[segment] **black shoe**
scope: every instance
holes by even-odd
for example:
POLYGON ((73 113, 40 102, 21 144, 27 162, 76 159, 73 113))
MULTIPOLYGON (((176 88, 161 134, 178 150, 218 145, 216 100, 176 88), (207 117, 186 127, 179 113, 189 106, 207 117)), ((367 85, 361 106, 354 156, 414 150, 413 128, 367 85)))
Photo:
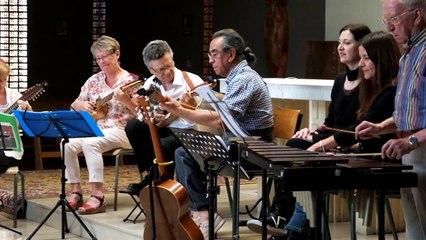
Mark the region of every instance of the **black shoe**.
POLYGON ((272 236, 268 239, 271 240, 288 240, 287 237, 288 236, 272 236))
MULTIPOLYGON (((272 211, 267 214, 266 219, 266 227, 268 235, 283 236, 287 236, 287 229, 284 229, 290 219, 293 215, 296 202, 296 198, 292 196, 287 195, 284 193, 275 195, 271 208, 272 211)), ((262 233, 262 222, 256 219, 252 219, 247 222, 247 227, 254 232, 258 233, 262 233)))
MULTIPOLYGON (((267 214, 267 220, 266 218, 267 228, 267 234, 277 236, 286 236, 288 231, 284 228, 292 216, 294 212, 296 199, 293 196, 277 195, 274 199, 273 203, 271 207, 271 212, 267 214)), ((257 219, 252 219, 247 222, 247 227, 252 231, 258 233, 262 233, 262 224, 261 220, 257 219)))
POLYGON ((314 233, 314 229, 310 227, 310 224, 308 218, 305 222, 302 232, 298 232, 290 230, 289 229, 286 236, 272 236, 268 239, 271 240, 309 240, 314 239, 313 236, 315 236, 314 233))
POLYGON ((130 195, 135 195, 139 196, 140 191, 145 187, 148 186, 149 182, 149 177, 148 175, 144 177, 144 178, 141 182, 137 183, 133 183, 129 184, 127 189, 125 190, 120 191, 120 192, 125 193, 132 194, 130 195))
MULTIPOLYGON (((287 229, 286 231, 284 227, 285 227, 288 221, 289 220, 281 216, 276 212, 272 213, 267 214, 267 233, 268 235, 281 236, 286 236, 287 234, 287 229)), ((252 219, 247 221, 247 227, 252 231, 258 233, 262 233, 262 223, 260 220, 256 219, 252 219)))

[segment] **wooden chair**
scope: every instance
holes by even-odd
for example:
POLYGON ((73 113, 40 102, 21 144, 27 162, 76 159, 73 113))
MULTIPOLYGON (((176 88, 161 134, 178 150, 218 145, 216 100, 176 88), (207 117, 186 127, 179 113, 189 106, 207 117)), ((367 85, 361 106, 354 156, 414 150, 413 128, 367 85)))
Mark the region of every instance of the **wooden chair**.
POLYGON ((19 169, 17 166, 12 166, 14 167, 9 167, 4 174, 12 175, 14 176, 13 195, 13 209, 12 213, 13 217, 13 228, 16 228, 17 226, 18 212, 22 209, 23 213, 25 214, 26 209, 25 196, 25 182, 24 175, 19 169), (21 196, 21 200, 19 201, 18 191, 19 185, 21 186, 21 190, 20 192, 21 196))
POLYGON ((303 116, 304 115, 300 113, 300 110, 278 107, 273 110, 274 122, 274 134, 275 138, 280 139, 288 140, 289 139, 293 136, 295 132, 299 130, 303 116))
MULTIPOLYGON (((114 193, 114 211, 117 211, 118 197, 119 177, 119 173, 120 165, 123 165, 123 157, 126 155, 134 155, 133 149, 118 148, 103 153, 103 156, 113 156, 115 159, 115 170, 114 193)), ((61 154, 59 150, 59 142, 57 145, 57 149, 50 151, 43 151, 40 137, 36 137, 34 140, 35 162, 36 170, 43 170, 43 158, 61 158, 61 154)), ((84 156, 81 153, 80 156, 84 156)))

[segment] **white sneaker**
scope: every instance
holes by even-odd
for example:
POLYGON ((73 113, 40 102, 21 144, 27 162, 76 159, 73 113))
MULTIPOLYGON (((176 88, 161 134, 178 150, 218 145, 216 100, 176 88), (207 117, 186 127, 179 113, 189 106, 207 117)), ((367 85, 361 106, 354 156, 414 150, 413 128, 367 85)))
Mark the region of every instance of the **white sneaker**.
POLYGON ((222 228, 226 221, 223 217, 216 213, 215 212, 214 219, 214 229, 215 233, 216 233, 222 228))
MULTIPOLYGON (((200 218, 199 217, 197 218, 193 218, 194 221, 200 229, 203 235, 205 240, 208 240, 209 238, 209 225, 208 221, 203 223, 200 222, 200 218)), ((215 234, 222 228, 226 221, 224 218, 219 215, 220 214, 215 213, 214 218, 214 228, 215 234)))
POLYGON ((205 240, 209 240, 209 226, 208 222, 204 222, 206 223, 202 223, 198 224, 198 226, 203 235, 205 240))

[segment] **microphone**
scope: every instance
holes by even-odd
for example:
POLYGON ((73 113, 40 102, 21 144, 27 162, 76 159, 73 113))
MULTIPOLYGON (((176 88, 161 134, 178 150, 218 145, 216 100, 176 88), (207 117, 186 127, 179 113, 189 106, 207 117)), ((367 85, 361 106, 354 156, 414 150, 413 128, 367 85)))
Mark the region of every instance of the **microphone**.
POLYGON ((154 77, 153 80, 153 82, 161 86, 162 84, 162 82, 156 77, 154 77))
POLYGON ((147 90, 144 88, 140 88, 136 93, 141 96, 148 96, 149 94, 148 95, 148 90, 147 90))
POLYGON ((208 76, 206 82, 212 84, 216 84, 220 81, 218 79, 212 76, 208 76))

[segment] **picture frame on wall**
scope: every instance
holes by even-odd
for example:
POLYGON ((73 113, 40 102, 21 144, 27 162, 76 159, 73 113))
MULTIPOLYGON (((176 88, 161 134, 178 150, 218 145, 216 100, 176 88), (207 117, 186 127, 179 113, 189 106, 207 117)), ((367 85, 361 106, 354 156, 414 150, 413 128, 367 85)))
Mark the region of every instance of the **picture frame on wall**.
POLYGON ((191 35, 193 30, 193 15, 188 14, 184 14, 182 20, 182 31, 183 35, 191 35))

